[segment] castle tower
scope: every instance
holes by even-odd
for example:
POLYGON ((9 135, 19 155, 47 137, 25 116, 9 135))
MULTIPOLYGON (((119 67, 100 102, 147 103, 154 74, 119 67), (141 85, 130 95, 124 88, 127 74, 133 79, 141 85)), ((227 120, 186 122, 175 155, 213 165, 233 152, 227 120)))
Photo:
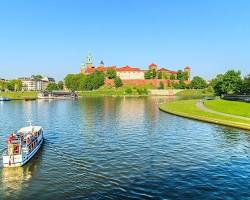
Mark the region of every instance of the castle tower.
POLYGON ((157 65, 153 63, 149 65, 149 70, 153 70, 157 71, 157 65))
POLYGON ((190 80, 191 76, 191 68, 188 66, 187 65, 184 69, 184 72, 187 72, 188 76, 188 80, 190 80))
POLYGON ((103 60, 101 60, 100 65, 100 66, 104 67, 104 63, 103 60))
POLYGON ((91 54, 89 53, 87 57, 86 58, 85 67, 88 68, 93 68, 93 59, 91 54))

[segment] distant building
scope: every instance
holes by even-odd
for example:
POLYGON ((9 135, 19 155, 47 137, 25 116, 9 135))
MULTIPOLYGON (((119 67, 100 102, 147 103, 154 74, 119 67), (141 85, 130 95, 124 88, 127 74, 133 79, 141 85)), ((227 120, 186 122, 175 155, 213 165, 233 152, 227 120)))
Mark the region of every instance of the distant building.
POLYGON ((24 78, 20 78, 18 79, 22 81, 22 90, 25 91, 41 91, 46 90, 47 87, 50 82, 55 82, 55 80, 53 78, 45 77, 43 79, 39 80, 37 80, 33 78, 27 77, 22 77, 24 78))
MULTIPOLYGON (((86 57, 86 61, 81 66, 81 73, 84 74, 90 74, 96 72, 94 71, 99 71, 105 73, 111 68, 115 70, 116 72, 118 77, 119 77, 123 80, 145 80, 144 75, 147 70, 143 70, 139 68, 128 66, 128 65, 123 67, 109 66, 105 66, 103 61, 101 61, 99 66, 95 67, 93 64, 93 59, 90 53, 88 56, 86 57)), ((177 79, 177 77, 178 71, 169 70, 169 69, 162 67, 158 70, 158 65, 154 63, 153 63, 148 66, 148 70, 154 70, 157 74, 162 73, 162 79, 166 79, 168 80, 173 79, 177 79)), ((191 68, 187 66, 188 67, 185 67, 183 71, 188 73, 188 80, 190 80, 191 68)))

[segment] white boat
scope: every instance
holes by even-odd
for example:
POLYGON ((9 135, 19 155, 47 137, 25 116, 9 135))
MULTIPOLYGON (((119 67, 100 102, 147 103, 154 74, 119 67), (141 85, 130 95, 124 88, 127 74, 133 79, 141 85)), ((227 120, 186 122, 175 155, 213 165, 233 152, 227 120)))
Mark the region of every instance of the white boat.
POLYGON ((7 143, 7 149, 4 151, 3 156, 3 166, 6 167, 17 167, 25 165, 37 152, 41 147, 43 143, 44 139, 43 132, 43 128, 40 126, 34 126, 30 124, 30 126, 21 128, 18 132, 15 132, 11 134, 8 138, 7 143))

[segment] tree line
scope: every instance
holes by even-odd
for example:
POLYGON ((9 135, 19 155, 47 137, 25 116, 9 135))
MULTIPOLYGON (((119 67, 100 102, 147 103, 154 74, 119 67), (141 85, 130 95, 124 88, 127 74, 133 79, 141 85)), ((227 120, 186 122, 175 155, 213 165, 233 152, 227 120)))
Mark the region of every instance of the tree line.
POLYGON ((99 88, 104 85, 106 77, 108 79, 114 79, 115 88, 116 87, 120 87, 124 84, 122 84, 122 80, 116 75, 116 71, 115 70, 111 68, 110 70, 109 68, 105 74, 103 72, 95 71, 94 73, 86 75, 82 74, 68 74, 64 79, 64 83, 67 89, 68 89, 74 92, 75 91, 94 90, 99 88))

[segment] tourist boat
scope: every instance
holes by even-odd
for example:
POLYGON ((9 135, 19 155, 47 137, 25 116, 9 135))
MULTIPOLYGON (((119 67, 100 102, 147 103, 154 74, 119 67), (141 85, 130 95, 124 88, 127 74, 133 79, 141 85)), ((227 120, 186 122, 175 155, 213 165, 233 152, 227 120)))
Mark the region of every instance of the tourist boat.
POLYGON ((4 97, 0 97, 0 101, 10 101, 12 99, 4 97))
POLYGON ((6 167, 17 167, 25 165, 38 151, 42 145, 44 140, 43 133, 43 128, 40 126, 34 126, 30 124, 30 125, 22 128, 17 132, 12 133, 8 138, 7 143, 7 147, 3 154, 3 166, 6 167))

